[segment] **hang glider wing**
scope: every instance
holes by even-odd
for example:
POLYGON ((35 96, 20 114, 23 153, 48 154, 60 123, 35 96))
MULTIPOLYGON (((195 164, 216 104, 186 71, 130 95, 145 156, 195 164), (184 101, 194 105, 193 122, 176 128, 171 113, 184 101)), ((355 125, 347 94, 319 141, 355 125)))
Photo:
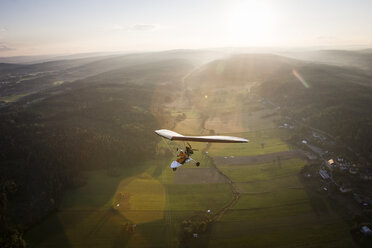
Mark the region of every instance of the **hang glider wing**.
POLYGON ((162 129, 160 130, 156 130, 155 133, 162 137, 174 141, 172 140, 187 141, 200 142, 221 143, 246 143, 249 141, 246 139, 237 137, 229 136, 185 136, 170 130, 162 129))

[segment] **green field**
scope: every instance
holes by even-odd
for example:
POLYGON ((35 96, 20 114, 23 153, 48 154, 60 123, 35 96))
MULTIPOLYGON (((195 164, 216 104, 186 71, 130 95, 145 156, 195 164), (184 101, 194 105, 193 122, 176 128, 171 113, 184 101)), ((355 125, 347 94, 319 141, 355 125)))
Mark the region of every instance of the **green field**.
MULTIPOLYGON (((219 166, 220 170, 226 175, 234 182, 254 182, 262 180, 270 180, 278 178, 296 175, 302 167, 306 164, 303 160, 297 159, 291 159, 289 160, 285 160, 280 162, 280 166, 276 163, 268 163, 249 165, 227 165, 219 166)), ((279 187, 278 183, 275 183, 276 187, 279 187)))
MULTIPOLYGON (((122 170, 120 177, 109 177, 105 171, 93 171, 86 174, 87 184, 82 187, 66 193, 57 212, 38 225, 26 234, 26 240, 34 247, 157 247, 172 247, 180 245, 180 223, 189 217, 209 209, 214 213, 226 206, 232 199, 231 189, 228 183, 210 184, 174 184, 174 172, 168 168, 169 159, 148 161, 141 166, 122 170), (129 233, 122 229, 125 223, 136 224, 136 232, 129 233), (118 192, 128 194, 128 199, 118 200, 118 192)), ((298 177, 298 172, 306 162, 299 159, 281 160, 280 168, 277 164, 270 163, 243 165, 224 165, 218 167, 233 183, 240 193, 240 197, 236 204, 226 211, 217 222, 213 222, 206 234, 201 234, 198 240, 189 241, 190 245, 198 247, 244 247, 248 244, 253 247, 348 247, 352 244, 348 234, 349 228, 333 211, 327 200, 304 189, 298 177)), ((193 168, 192 164, 184 167, 193 168)))
POLYGON ((239 144, 213 144, 209 150, 209 154, 212 156, 247 156, 260 155, 290 150, 289 145, 284 142, 283 139, 286 136, 285 131, 280 131, 276 129, 268 129, 252 132, 241 133, 225 134, 223 135, 227 135, 243 137, 249 140, 249 143, 239 144))
POLYGON ((236 204, 216 223, 212 227, 208 238, 210 247, 246 247, 248 243, 250 247, 348 247, 352 246, 348 227, 332 208, 330 202, 316 193, 310 192, 303 187, 299 179, 299 171, 306 162, 299 159, 282 160, 280 167, 276 164, 270 163, 248 165, 220 166, 221 171, 231 179, 240 193, 240 197, 236 204))
POLYGON ((209 184, 177 185, 173 184, 173 172, 168 167, 170 159, 164 160, 155 160, 135 168, 122 170, 120 177, 111 177, 103 170, 86 173, 87 184, 80 188, 66 193, 57 212, 38 225, 26 234, 26 240, 34 247, 121 247, 125 245, 130 247, 167 246, 171 247, 178 243, 178 234, 181 221, 201 211, 205 212, 209 208, 213 212, 218 210, 231 200, 232 194, 228 184, 209 184), (137 224, 135 233, 130 234, 122 230, 123 223, 137 224), (129 199, 119 200, 117 196, 119 192, 129 195, 129 199))

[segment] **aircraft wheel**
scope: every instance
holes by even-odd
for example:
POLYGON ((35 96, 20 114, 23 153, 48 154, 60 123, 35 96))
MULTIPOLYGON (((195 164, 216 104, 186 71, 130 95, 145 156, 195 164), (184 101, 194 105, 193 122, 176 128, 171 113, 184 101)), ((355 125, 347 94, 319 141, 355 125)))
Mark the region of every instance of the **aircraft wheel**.
POLYGON ((200 162, 197 162, 196 164, 197 168, 200 164, 200 162))
POLYGON ((176 171, 177 168, 172 168, 173 171, 176 171))

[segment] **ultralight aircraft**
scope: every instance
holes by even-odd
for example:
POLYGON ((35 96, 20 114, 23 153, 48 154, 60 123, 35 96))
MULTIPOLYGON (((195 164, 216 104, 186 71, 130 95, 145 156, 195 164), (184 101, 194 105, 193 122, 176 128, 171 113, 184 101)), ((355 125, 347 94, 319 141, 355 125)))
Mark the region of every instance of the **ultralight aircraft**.
POLYGON ((249 141, 243 138, 230 136, 185 136, 170 130, 165 129, 161 129, 154 132, 163 138, 163 139, 167 139, 171 141, 182 141, 186 142, 185 147, 185 151, 177 147, 177 151, 178 152, 176 160, 173 161, 170 166, 174 171, 179 167, 186 163, 190 162, 194 162, 196 166, 200 166, 200 162, 196 161, 192 158, 191 159, 191 154, 198 149, 193 149, 189 143, 189 142, 196 142, 219 143, 246 143, 249 141))

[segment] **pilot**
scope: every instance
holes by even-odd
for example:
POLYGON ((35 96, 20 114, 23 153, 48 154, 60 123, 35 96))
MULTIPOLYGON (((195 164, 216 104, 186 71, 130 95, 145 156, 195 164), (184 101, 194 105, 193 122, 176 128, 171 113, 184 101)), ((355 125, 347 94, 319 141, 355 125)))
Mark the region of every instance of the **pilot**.
POLYGON ((181 150, 180 151, 180 152, 177 156, 177 157, 176 161, 180 164, 184 164, 188 157, 189 157, 187 153, 186 153, 181 150))

